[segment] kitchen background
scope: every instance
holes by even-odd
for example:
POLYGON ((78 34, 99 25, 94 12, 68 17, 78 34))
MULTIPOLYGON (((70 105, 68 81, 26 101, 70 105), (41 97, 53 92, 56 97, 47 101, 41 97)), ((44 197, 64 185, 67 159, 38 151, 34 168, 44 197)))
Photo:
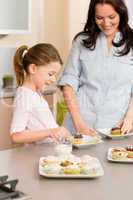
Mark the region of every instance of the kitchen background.
MULTIPOLYGON (((89 2, 89 0, 31 0, 31 7, 30 11, 31 15, 31 28, 30 33, 17 34, 19 33, 2 34, 0 29, 0 94, 2 90, 2 77, 7 74, 14 75, 13 70, 13 56, 15 51, 18 46, 26 44, 30 47, 31 46, 39 42, 46 42, 51 43, 55 45, 59 51, 62 57, 64 62, 65 62, 69 52, 71 45, 72 40, 74 36, 77 32, 81 31, 83 27, 86 20, 87 13, 89 2)), ((9 129, 11 114, 10 106, 5 105, 12 105, 12 98, 8 98, 4 99, 4 104, 2 97, 0 100, 0 139, 0 148, 7 148, 11 147, 11 142, 9 142, 9 129)), ((6 11, 1 9, 1 15, 3 13, 5 19, 5 13, 9 13, 13 6, 11 3, 16 2, 16 4, 19 2, 18 6, 20 6, 20 11, 22 7, 18 0, 0 0, 1 6, 2 9, 2 3, 7 5, 6 11)), ((133 8, 133 0, 125 0, 129 8, 130 22, 133 26, 133 16, 132 12, 133 8)), ((49 103, 52 102, 52 106, 56 109, 56 100, 54 94, 48 99, 49 103)), ((19 12, 19 7, 16 7, 16 11, 14 16, 14 20, 17 21, 21 12, 19 12), (16 13, 18 9, 18 14, 16 13)), ((24 0, 20 2, 27 2, 29 0, 24 0)), ((9 18, 9 15, 6 16, 9 18)), ((1 20, 0 23, 1 26, 1 20)))

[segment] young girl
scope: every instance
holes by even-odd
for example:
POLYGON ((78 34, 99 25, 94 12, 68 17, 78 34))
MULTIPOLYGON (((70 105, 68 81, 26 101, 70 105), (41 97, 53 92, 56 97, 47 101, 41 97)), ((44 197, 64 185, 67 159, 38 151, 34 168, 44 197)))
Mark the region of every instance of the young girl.
POLYGON ((61 137, 69 137, 69 132, 63 127, 58 127, 55 121, 46 101, 42 95, 41 96, 41 91, 47 86, 54 82, 55 82, 57 73, 58 73, 61 67, 62 61, 55 47, 50 44, 46 44, 42 43, 43 44, 38 44, 28 49, 28 46, 21 46, 16 52, 14 59, 14 65, 18 86, 19 86, 17 90, 13 108, 13 116, 11 124, 11 131, 10 129, 12 141, 16 143, 30 143, 39 141, 43 140, 47 138, 58 139, 61 137))

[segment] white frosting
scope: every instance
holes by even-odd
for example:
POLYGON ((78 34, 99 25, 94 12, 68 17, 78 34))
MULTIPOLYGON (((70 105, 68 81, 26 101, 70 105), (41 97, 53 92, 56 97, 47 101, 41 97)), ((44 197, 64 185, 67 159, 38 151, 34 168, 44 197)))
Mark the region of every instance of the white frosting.
POLYGON ((75 164, 76 165, 72 164, 74 165, 70 165, 64 168, 74 170, 75 169, 79 169, 79 166, 75 164))
POLYGON ((69 161, 75 164, 80 163, 81 163, 81 158, 74 156, 72 157, 68 157, 68 161, 69 161))
POLYGON ((52 164, 47 164, 43 167, 43 171, 48 174, 59 174, 62 168, 59 164, 54 164, 56 163, 52 164))

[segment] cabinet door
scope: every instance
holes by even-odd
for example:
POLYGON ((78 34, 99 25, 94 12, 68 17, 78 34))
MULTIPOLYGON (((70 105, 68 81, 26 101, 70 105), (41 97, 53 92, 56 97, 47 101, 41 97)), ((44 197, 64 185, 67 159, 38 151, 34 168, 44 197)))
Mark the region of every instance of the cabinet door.
POLYGON ((12 105, 13 99, 11 98, 0 98, 0 150, 10 148, 14 147, 13 146, 13 145, 10 138, 10 132, 9 134, 10 127, 11 117, 12 105))
POLYGON ((16 0, 0 0, 0 11, 1 15, 0 20, 0 34, 7 34, 28 33, 30 30, 31 12, 31 0, 24 0, 20 1, 16 0))

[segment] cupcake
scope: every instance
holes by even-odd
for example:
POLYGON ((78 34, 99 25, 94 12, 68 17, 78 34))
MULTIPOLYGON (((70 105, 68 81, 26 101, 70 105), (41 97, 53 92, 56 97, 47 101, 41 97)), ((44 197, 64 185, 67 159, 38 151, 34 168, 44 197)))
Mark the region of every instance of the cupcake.
POLYGON ((81 158, 78 157, 74 155, 71 156, 71 154, 68 158, 68 161, 72 163, 73 164, 77 164, 81 163, 81 158))
POLYGON ((111 135, 113 135, 117 136, 118 134, 118 136, 122 134, 121 129, 119 127, 115 127, 111 129, 111 135))
POLYGON ((59 164, 47 164, 43 166, 43 169, 44 173, 49 174, 59 174, 61 172, 62 168, 59 164))
POLYGON ((67 160, 64 161, 63 161, 59 164, 63 167, 66 167, 72 164, 73 163, 67 160))
POLYGON ((127 153, 126 149, 124 148, 115 148, 117 149, 113 149, 112 154, 112 159, 119 159, 126 158, 128 154, 127 153))
POLYGON ((127 151, 128 155, 126 156, 129 158, 133 158, 133 152, 131 151, 127 151))
POLYGON ((53 156, 49 156, 45 157, 41 162, 42 167, 43 166, 47 164, 54 164, 59 163, 59 159, 57 157, 53 156))
POLYGON ((72 144, 75 145, 79 145, 83 144, 83 142, 81 138, 75 138, 72 140, 72 144))
POLYGON ((91 175, 96 175, 100 168, 100 167, 99 163, 95 163, 91 162, 91 164, 86 164, 81 167, 81 172, 82 174, 91 175))
POLYGON ((133 145, 128 145, 126 148, 127 151, 132 151, 133 153, 133 145))
POLYGON ((133 145, 128 145, 126 148, 128 156, 127 154, 128 159, 129 158, 133 158, 133 145))
POLYGON ((70 165, 64 168, 64 173, 67 174, 72 174, 74 175, 77 174, 75 175, 80 174, 81 169, 80 168, 78 165, 73 165, 75 164, 71 165, 70 165))

